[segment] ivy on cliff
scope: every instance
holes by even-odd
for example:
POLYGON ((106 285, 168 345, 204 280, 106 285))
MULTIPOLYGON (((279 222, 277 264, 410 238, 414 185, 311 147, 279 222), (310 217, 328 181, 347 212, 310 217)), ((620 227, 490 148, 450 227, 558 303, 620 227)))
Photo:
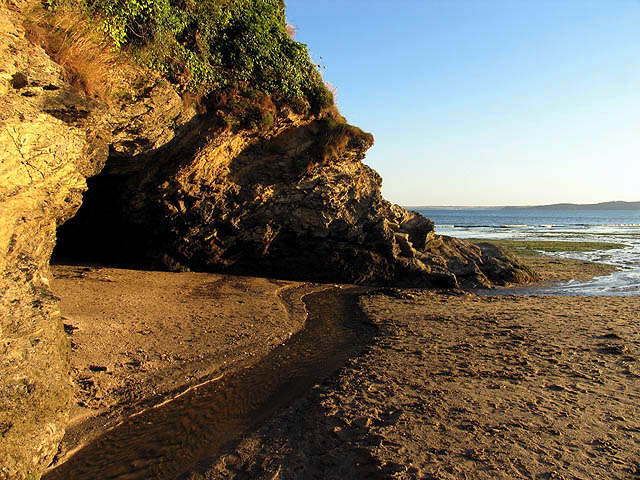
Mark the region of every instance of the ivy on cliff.
POLYGON ((325 87, 316 65, 311 62, 306 46, 292 39, 286 31, 284 0, 48 0, 47 4, 52 10, 64 6, 81 9, 97 20, 100 28, 116 47, 129 52, 143 64, 160 72, 184 91, 206 94, 212 91, 244 84, 265 93, 286 99, 298 107, 317 113, 333 106, 333 95, 325 87))

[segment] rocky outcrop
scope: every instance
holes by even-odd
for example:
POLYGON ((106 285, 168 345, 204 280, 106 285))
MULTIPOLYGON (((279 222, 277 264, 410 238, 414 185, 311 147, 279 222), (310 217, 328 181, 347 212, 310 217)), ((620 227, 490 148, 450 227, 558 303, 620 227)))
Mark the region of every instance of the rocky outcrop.
POLYGON ((116 263, 159 265, 173 269, 189 268, 340 282, 434 286, 482 285, 527 280, 529 274, 502 252, 435 235, 431 221, 385 201, 380 194, 381 177, 361 161, 373 140, 370 135, 332 120, 299 115, 280 105, 273 123, 238 128, 225 121, 225 112, 215 110, 196 116, 168 84, 148 74, 131 95, 106 105, 77 92, 66 83, 61 69, 42 48, 28 41, 22 22, 24 2, 14 0, 0 5, 0 252, 0 478, 36 478, 51 461, 64 432, 71 392, 68 371, 69 342, 64 332, 57 300, 49 289, 49 263, 58 233, 58 254, 116 263))
POLYGON ((194 120, 183 137, 150 154, 126 158, 118 156, 109 161, 103 173, 94 179, 80 215, 61 230, 61 254, 84 252, 87 258, 111 263, 152 264, 176 269, 188 268, 336 282, 454 287, 499 284, 526 279, 529 275, 514 260, 497 251, 490 251, 450 238, 435 235, 432 221, 390 203, 381 197, 381 176, 361 162, 373 138, 353 127, 337 127, 324 120, 308 119, 286 111, 269 131, 246 130, 239 132, 216 128, 215 115, 194 120), (327 158, 318 159, 318 139, 327 139, 327 129, 342 128, 344 147, 327 158))
POLYGON ((153 148, 168 141, 174 132, 162 118, 178 111, 182 114, 182 103, 170 86, 149 85, 146 97, 129 106, 120 106, 109 109, 72 89, 63 79, 61 67, 53 61, 42 48, 28 41, 23 23, 27 2, 13 1, 0 5, 0 442, 0 478, 37 478, 57 452, 57 446, 63 435, 71 398, 69 370, 69 341, 64 332, 57 299, 49 289, 49 262, 56 240, 56 227, 75 215, 82 202, 82 194, 86 189, 86 179, 101 171, 108 157, 110 145, 124 152, 135 153, 142 147, 153 148), (141 123, 161 125, 143 132, 134 128, 146 115, 155 117, 141 123), (163 105, 160 119, 153 105, 163 105))
POLYGON ((85 99, 65 89, 58 67, 41 49, 27 42, 16 12, 9 11, 3 5, 0 9, 0 330, 0 478, 33 478, 52 460, 64 432, 71 392, 68 370, 69 343, 65 337, 56 299, 49 290, 49 259, 55 243, 57 225, 72 216, 81 204, 82 192, 86 187, 85 177, 97 173, 106 160, 107 152, 90 143, 86 133, 75 124, 91 106, 85 99), (65 100, 72 99, 77 109, 73 118, 61 119, 54 113, 65 100))

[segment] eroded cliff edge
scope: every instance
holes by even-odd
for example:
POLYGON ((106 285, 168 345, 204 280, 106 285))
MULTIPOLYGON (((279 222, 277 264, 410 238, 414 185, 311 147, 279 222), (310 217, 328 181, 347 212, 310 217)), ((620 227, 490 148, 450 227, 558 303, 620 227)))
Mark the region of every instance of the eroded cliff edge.
POLYGON ((61 66, 29 35, 24 25, 27 2, 14 0, 0 5, 0 270, 0 478, 36 478, 50 462, 63 435, 70 399, 68 367, 69 344, 63 330, 58 305, 48 286, 50 258, 56 242, 56 230, 75 216, 86 197, 77 219, 60 231, 60 254, 107 262, 234 272, 339 282, 428 286, 468 286, 529 280, 530 272, 502 252, 435 235, 431 221, 384 200, 380 195, 381 178, 362 161, 373 137, 343 123, 336 114, 300 113, 278 101, 267 106, 273 122, 229 122, 230 112, 222 98, 210 98, 201 113, 184 103, 167 81, 147 72, 142 80, 132 71, 119 73, 136 81, 131 94, 109 103, 87 97, 71 85, 61 66))
POLYGON ((361 162, 373 141, 371 135, 328 118, 306 118, 283 108, 271 129, 233 131, 221 126, 217 113, 196 117, 183 128, 184 133, 162 148, 134 157, 112 154, 101 174, 91 180, 84 208, 60 232, 60 252, 109 263, 124 263, 284 277, 289 279, 355 283, 450 287, 499 284, 526 279, 528 275, 511 259, 496 250, 487 251, 454 239, 437 236, 431 221, 382 199, 380 175, 361 162), (337 146, 324 155, 327 144, 337 146))

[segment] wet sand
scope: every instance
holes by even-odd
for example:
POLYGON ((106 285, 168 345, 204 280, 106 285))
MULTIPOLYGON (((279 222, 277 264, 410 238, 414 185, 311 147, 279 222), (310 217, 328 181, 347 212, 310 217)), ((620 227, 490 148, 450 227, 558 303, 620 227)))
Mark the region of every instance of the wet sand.
POLYGON ((375 331, 373 327, 363 328, 366 319, 351 315, 356 310, 359 295, 364 287, 330 288, 302 297, 309 311, 304 328, 252 366, 229 372, 220 379, 200 385, 169 401, 136 415, 111 429, 78 451, 65 462, 45 475, 42 480, 104 479, 155 480, 173 479, 190 470, 204 458, 215 458, 220 447, 239 441, 244 433, 252 431, 310 390, 317 383, 329 377, 342 367, 347 359, 357 356, 368 345, 375 331))
POLYGON ((53 266, 53 291, 59 296, 65 329, 71 340, 71 371, 74 388, 74 401, 66 434, 57 461, 62 461, 72 452, 128 417, 176 396, 196 385, 255 363, 302 328, 307 314, 302 296, 327 286, 258 278, 196 273, 173 273, 81 266, 53 266))
MULTIPOLYGON (((327 479, 363 478, 430 479, 511 479, 516 478, 555 479, 638 478, 640 474, 640 376, 640 297, 615 298, 583 297, 482 297, 463 292, 431 292, 416 290, 383 290, 361 297, 361 308, 379 328, 379 337, 365 354, 351 361, 338 376, 304 398, 213 463, 192 473, 190 479, 214 478, 327 479)), ((552 261, 545 272, 555 278, 575 277, 576 262, 552 261)))
MULTIPOLYGON (((256 431, 222 448, 222 456, 203 460, 185 478, 598 478, 636 478, 640 473, 640 420, 636 413, 640 404, 640 297, 604 298, 477 296, 469 293, 386 289, 360 297, 360 308, 378 329, 377 339, 363 355, 349 361, 344 369, 276 415, 256 431)), ((62 300, 62 310, 74 347, 72 357, 76 404, 61 456, 133 414, 203 381, 256 362, 302 327, 306 315, 301 296, 327 286, 205 274, 178 274, 79 267, 56 267, 54 288, 62 300)), ((606 272, 607 267, 542 257, 526 259, 547 280, 582 279, 606 272)))

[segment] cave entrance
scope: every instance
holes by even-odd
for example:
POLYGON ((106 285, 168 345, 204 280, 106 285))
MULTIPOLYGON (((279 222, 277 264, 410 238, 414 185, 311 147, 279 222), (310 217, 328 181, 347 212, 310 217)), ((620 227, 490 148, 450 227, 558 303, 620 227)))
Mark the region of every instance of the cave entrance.
POLYGON ((87 180, 88 190, 84 192, 82 205, 75 216, 57 228, 57 240, 51 259, 51 264, 83 264, 137 268, 148 266, 144 245, 148 242, 149 234, 126 218, 123 199, 126 194, 126 178, 121 175, 110 174, 106 167, 102 173, 87 180))

